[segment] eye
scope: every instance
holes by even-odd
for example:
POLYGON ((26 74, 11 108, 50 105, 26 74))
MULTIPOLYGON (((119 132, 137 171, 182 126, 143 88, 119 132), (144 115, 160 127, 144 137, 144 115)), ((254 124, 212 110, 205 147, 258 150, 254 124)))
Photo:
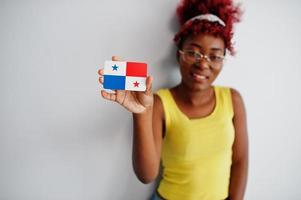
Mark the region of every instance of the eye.
POLYGON ((186 52, 187 56, 191 57, 195 57, 197 53, 193 51, 186 51, 185 54, 186 52))
POLYGON ((223 56, 217 55, 209 55, 210 60, 214 62, 221 62, 223 60, 223 56))

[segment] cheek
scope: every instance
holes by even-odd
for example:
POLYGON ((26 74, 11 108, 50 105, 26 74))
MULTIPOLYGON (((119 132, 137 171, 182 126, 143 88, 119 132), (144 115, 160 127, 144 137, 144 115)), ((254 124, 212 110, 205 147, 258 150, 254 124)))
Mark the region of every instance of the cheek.
POLYGON ((212 70, 212 76, 213 74, 212 79, 215 80, 221 71, 221 67, 220 69, 216 69, 212 70))
POLYGON ((180 64, 179 68, 180 66, 180 72, 182 76, 187 76, 187 74, 188 74, 190 70, 190 66, 180 61, 179 65, 180 64))
POLYGON ((180 56, 178 61, 180 69, 181 72, 185 72, 189 71, 192 66, 193 65, 190 65, 183 61, 183 60, 180 56))

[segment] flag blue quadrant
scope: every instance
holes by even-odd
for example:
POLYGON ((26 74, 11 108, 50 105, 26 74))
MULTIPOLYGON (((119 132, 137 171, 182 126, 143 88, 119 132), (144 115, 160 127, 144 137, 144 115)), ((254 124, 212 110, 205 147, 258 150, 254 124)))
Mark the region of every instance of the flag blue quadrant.
POLYGON ((107 75, 104 75, 104 83, 103 85, 105 89, 121 90, 125 90, 125 85, 126 77, 124 76, 107 75))

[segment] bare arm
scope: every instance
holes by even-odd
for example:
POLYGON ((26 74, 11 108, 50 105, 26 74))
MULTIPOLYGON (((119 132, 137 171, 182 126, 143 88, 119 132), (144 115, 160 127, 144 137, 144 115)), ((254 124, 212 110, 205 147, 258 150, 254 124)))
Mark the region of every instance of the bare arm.
MULTIPOLYGON (((146 92, 137 92, 121 90, 117 90, 112 93, 109 93, 103 90, 101 92, 102 98, 109 100, 114 101, 125 108, 133 114, 133 152, 132 156, 134 172, 139 180, 144 183, 148 183, 156 179, 159 169, 161 149, 163 123, 163 110, 161 102, 158 96, 154 96, 151 91, 152 77, 148 76, 146 82, 146 92)), ((103 85, 103 68, 99 72, 99 82, 103 85)), ((120 60, 115 57, 112 57, 112 60, 120 60)))
POLYGON ((248 167, 248 140, 247 131, 246 114, 244 104, 241 96, 237 91, 232 89, 231 91, 232 95, 232 99, 234 111, 234 116, 233 120, 235 131, 235 140, 232 148, 233 150, 232 161, 231 174, 230 183, 229 200, 243 200, 247 181, 248 167))
POLYGON ((148 183, 153 181, 157 177, 159 170, 161 150, 162 139, 163 121, 163 108, 159 97, 155 95, 154 98, 154 105, 141 114, 133 114, 134 133, 133 142, 133 164, 134 170, 139 180, 144 183, 148 183))

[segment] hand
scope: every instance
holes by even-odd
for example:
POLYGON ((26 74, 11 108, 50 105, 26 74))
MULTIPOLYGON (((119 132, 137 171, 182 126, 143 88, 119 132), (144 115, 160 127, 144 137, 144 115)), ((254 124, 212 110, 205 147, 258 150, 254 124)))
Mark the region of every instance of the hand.
MULTIPOLYGON (((148 107, 153 105, 153 95, 151 91, 152 83, 153 79, 152 76, 148 76, 146 80, 146 91, 144 92, 131 91, 123 90, 114 90, 114 92, 113 93, 109 93, 103 90, 101 92, 102 97, 105 99, 117 102, 118 103, 128 110, 133 113, 141 113, 145 111, 148 107)), ((103 77, 104 71, 105 70, 101 69, 98 71, 99 77, 99 81, 102 86, 103 84, 103 77)), ((112 56, 112 61, 122 61, 119 59, 115 56, 112 56)))

